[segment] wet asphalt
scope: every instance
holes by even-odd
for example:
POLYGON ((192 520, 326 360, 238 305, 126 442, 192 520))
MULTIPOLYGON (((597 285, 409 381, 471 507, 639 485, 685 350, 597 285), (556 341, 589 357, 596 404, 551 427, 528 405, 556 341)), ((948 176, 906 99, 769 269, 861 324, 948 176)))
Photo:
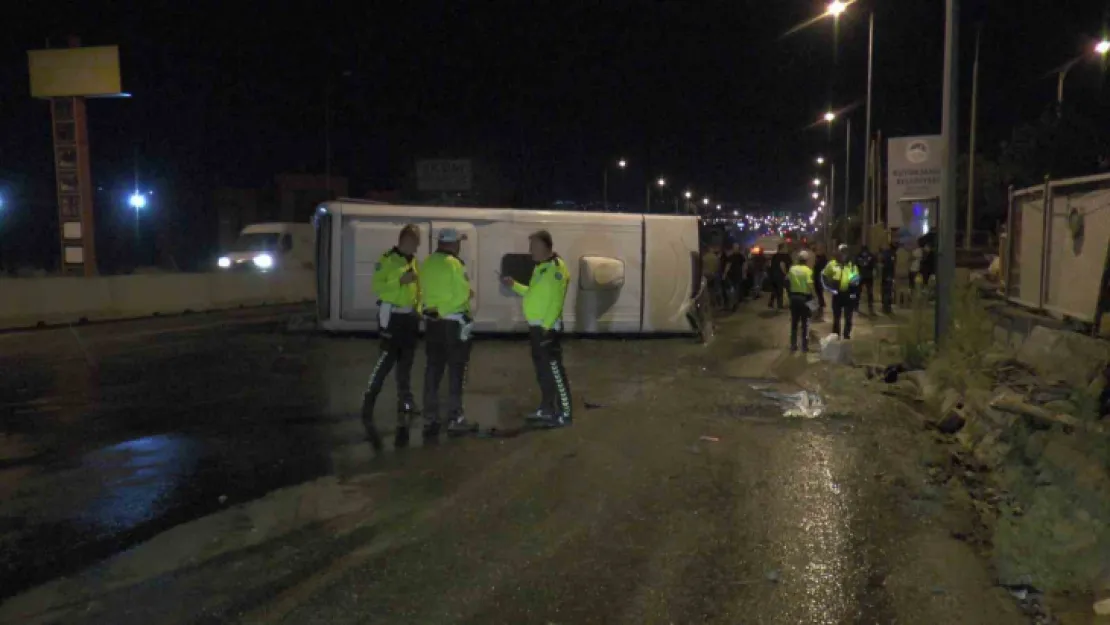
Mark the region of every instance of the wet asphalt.
MULTIPOLYGON (((823 394, 847 407, 811 419, 787 417, 765 390, 797 391, 776 378, 800 365, 785 356, 785 318, 754 307, 722 322, 718 339, 708 348, 684 339, 569 341, 566 358, 579 411, 572 429, 519 433, 519 416, 536 403, 526 343, 482 340, 474 349, 467 410, 503 436, 457 441, 370 454, 357 419, 358 400, 376 348, 370 339, 285 332, 283 320, 257 317, 166 320, 0 336, 3 370, 18 372, 0 382, 0 424, 5 437, 0 464, 0 519, 5 557, 0 585, 6 596, 47 579, 77 570, 179 523, 320 475, 370 476, 375 512, 348 524, 314 526, 258 548, 154 579, 102 597, 86 622, 416 623, 1025 623, 975 547, 952 537, 951 528, 969 517, 928 479, 923 461, 932 443, 903 406, 852 400, 852 390, 829 383, 823 394)), ((380 411, 383 430, 390 429, 388 409, 380 411)))

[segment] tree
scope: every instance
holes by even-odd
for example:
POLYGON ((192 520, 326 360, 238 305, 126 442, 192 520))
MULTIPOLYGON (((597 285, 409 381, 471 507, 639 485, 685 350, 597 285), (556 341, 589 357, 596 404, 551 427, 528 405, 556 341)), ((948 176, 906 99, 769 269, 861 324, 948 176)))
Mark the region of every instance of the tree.
POLYGON ((1097 173, 1110 153, 1106 134, 1088 118, 1071 111, 1061 117, 1047 111, 1037 122, 1020 126, 1014 130, 1010 140, 1002 145, 999 163, 1005 178, 1016 187, 1025 187, 1040 184, 1046 175, 1056 179, 1097 173))

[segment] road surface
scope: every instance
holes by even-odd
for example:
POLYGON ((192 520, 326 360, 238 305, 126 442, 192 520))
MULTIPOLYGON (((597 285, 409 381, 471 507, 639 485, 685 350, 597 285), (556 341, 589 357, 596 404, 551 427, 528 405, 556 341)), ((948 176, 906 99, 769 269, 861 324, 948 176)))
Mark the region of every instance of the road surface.
MULTIPOLYGON (((185 318, 1 336, 4 463, 0 465, 5 597, 63 574, 70 574, 187 520, 236 515, 229 522, 248 537, 264 524, 267 513, 241 512, 268 490, 332 475, 365 505, 241 549, 225 549, 230 539, 195 532, 199 544, 224 540, 212 556, 188 560, 188 565, 150 574, 127 586, 89 590, 97 569, 50 593, 31 593, 0 606, 0 622, 157 623, 1027 623, 974 547, 952 536, 971 516, 943 488, 930 484, 924 461, 935 450, 916 417, 903 407, 868 396, 833 377, 822 390, 828 409, 818 418, 787 417, 776 393, 796 393, 790 381, 819 366, 785 355, 785 316, 764 311, 761 302, 722 322, 718 339, 708 348, 686 339, 568 341, 566 360, 579 409, 573 428, 506 437, 385 451, 375 458, 356 415, 365 380, 372 366, 375 342, 361 338, 286 332, 284 321, 242 313, 240 317, 185 318)), ((526 342, 480 340, 473 354, 467 411, 509 436, 536 401, 526 342)), ((885 321, 862 321, 857 339, 885 321)), ((135 551, 158 560, 157 542, 135 551)))

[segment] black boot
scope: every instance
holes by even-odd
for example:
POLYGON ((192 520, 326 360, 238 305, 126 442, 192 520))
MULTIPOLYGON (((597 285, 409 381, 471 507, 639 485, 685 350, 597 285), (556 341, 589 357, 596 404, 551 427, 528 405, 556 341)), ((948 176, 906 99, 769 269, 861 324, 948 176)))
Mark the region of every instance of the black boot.
POLYGON ((367 439, 375 450, 380 452, 383 447, 382 441, 373 421, 373 414, 377 396, 377 392, 368 391, 364 393, 361 414, 361 418, 367 433, 367 439))
POLYGON ((411 420, 415 413, 415 406, 411 399, 399 401, 398 408, 397 424, 395 436, 395 448, 403 448, 408 446, 410 438, 410 426, 411 420))

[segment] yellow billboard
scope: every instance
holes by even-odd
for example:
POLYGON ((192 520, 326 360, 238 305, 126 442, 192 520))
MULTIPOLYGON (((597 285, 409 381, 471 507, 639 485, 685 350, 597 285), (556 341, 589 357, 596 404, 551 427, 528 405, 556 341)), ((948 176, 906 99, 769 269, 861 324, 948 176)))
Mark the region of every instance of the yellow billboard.
POLYGON ((121 85, 118 46, 100 46, 38 50, 28 51, 32 97, 41 98, 79 96, 113 96, 121 94, 121 85))

